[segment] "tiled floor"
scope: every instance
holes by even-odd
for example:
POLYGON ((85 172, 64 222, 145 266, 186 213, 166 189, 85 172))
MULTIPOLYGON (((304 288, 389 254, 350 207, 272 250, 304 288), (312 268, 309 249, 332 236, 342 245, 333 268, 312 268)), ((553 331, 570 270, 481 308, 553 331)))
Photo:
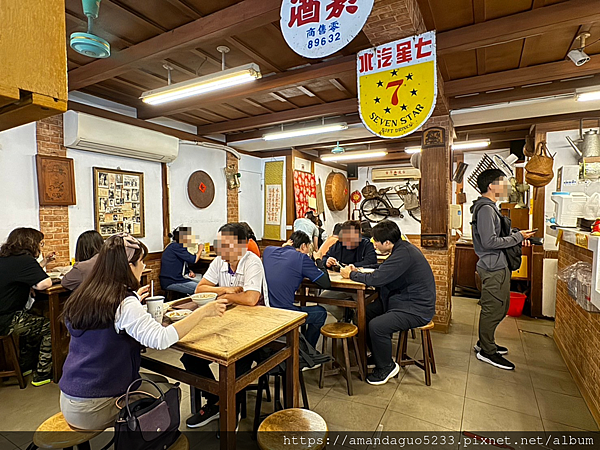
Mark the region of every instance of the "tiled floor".
MULTIPOLYGON (((438 367, 437 374, 432 375, 432 385, 428 388, 424 383, 423 371, 415 367, 402 370, 399 377, 382 386, 375 387, 354 379, 354 396, 350 397, 346 394, 345 381, 340 377, 326 377, 324 390, 318 388, 318 370, 304 372, 311 407, 326 420, 330 429, 338 431, 375 431, 381 423, 385 431, 554 431, 599 430, 560 355, 552 338, 553 322, 526 318, 506 318, 499 327, 496 336, 499 343, 509 348, 508 358, 516 364, 516 371, 503 371, 476 360, 472 347, 477 340, 478 308, 474 299, 454 298, 452 327, 449 334, 432 333, 436 362, 438 367)), ((58 387, 53 384, 38 388, 29 386, 24 391, 15 386, 0 386, 0 414, 3 431, 30 431, 58 410, 58 387)), ((26 448, 29 438, 12 434, 0 435, 0 449, 26 448)), ((248 419, 242 421, 241 430, 251 430, 255 395, 249 394, 248 419)), ((188 417, 190 407, 188 386, 183 388, 182 422, 188 417)), ((420 352, 419 336, 416 341, 409 340, 409 352, 420 352)), ((165 351, 161 356, 168 360, 177 361, 177 352, 165 351)), ((269 412, 273 405, 263 401, 263 412, 269 412)), ((217 428, 215 421, 210 427, 217 428)))

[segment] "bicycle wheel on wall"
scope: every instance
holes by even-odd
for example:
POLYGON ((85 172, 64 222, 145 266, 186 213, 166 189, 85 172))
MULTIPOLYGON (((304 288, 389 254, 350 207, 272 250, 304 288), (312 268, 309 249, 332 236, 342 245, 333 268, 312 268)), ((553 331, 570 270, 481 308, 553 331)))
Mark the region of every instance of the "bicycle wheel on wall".
POLYGON ((378 198, 372 199, 367 199, 362 202, 360 208, 362 216, 368 220, 372 222, 379 222, 383 220, 389 216, 389 211, 385 203, 378 198))
POLYGON ((421 212, 420 207, 408 211, 408 213, 412 218, 420 223, 421 221, 421 212))

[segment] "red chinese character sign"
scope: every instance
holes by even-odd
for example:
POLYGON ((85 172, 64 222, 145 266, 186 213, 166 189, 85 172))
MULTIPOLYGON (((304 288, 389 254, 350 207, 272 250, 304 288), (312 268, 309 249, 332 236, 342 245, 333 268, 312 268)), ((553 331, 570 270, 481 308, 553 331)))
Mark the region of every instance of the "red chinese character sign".
POLYGON ((375 0, 282 0, 280 24, 283 36, 288 44, 296 53, 308 58, 322 58, 339 51, 349 43, 360 33, 370 14, 375 0))
POLYGON ((420 128, 432 114, 435 107, 437 92, 437 80, 435 32, 434 31, 403 39, 360 52, 357 57, 359 111, 362 121, 372 133, 385 138, 399 138, 412 133, 420 128))

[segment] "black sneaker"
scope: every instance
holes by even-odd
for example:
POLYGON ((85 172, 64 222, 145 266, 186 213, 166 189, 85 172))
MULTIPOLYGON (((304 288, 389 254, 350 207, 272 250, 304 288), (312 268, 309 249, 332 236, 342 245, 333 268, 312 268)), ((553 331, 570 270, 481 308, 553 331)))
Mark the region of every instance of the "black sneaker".
POLYGON ((382 385, 388 382, 389 379, 393 377, 399 373, 399 368, 398 364, 394 362, 393 364, 386 368, 375 368, 371 374, 367 378, 367 382, 372 385, 382 385))
POLYGON ((481 351, 476 354, 477 359, 492 365, 499 368, 506 370, 515 370, 515 365, 506 359, 498 353, 491 355, 481 351))
POLYGON ((38 387, 52 382, 52 374, 39 374, 38 372, 34 372, 32 380, 32 385, 38 387))
POLYGON ((367 368, 370 369, 374 369, 376 366, 374 358, 372 355, 369 355, 367 358, 367 368))
MULTIPOLYGON (((501 355, 505 355, 508 354, 508 350, 507 348, 496 344, 497 349, 497 353, 501 355)), ((474 347, 474 349, 476 352, 480 352, 481 350, 480 343, 478 340, 474 347)))
POLYGON ((186 420, 186 424, 188 428, 195 428, 202 427, 215 420, 219 419, 220 416, 219 407, 218 405, 210 405, 206 404, 208 405, 203 406, 198 413, 194 414, 186 420))

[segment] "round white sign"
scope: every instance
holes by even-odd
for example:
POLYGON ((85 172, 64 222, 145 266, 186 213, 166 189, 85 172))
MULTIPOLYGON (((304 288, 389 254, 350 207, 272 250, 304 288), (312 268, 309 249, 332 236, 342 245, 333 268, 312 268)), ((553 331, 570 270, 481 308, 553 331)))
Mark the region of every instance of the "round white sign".
POLYGON ((283 36, 290 47, 299 55, 309 58, 322 58, 330 55, 342 49, 360 33, 370 14, 375 0, 282 0, 280 24, 283 36))

